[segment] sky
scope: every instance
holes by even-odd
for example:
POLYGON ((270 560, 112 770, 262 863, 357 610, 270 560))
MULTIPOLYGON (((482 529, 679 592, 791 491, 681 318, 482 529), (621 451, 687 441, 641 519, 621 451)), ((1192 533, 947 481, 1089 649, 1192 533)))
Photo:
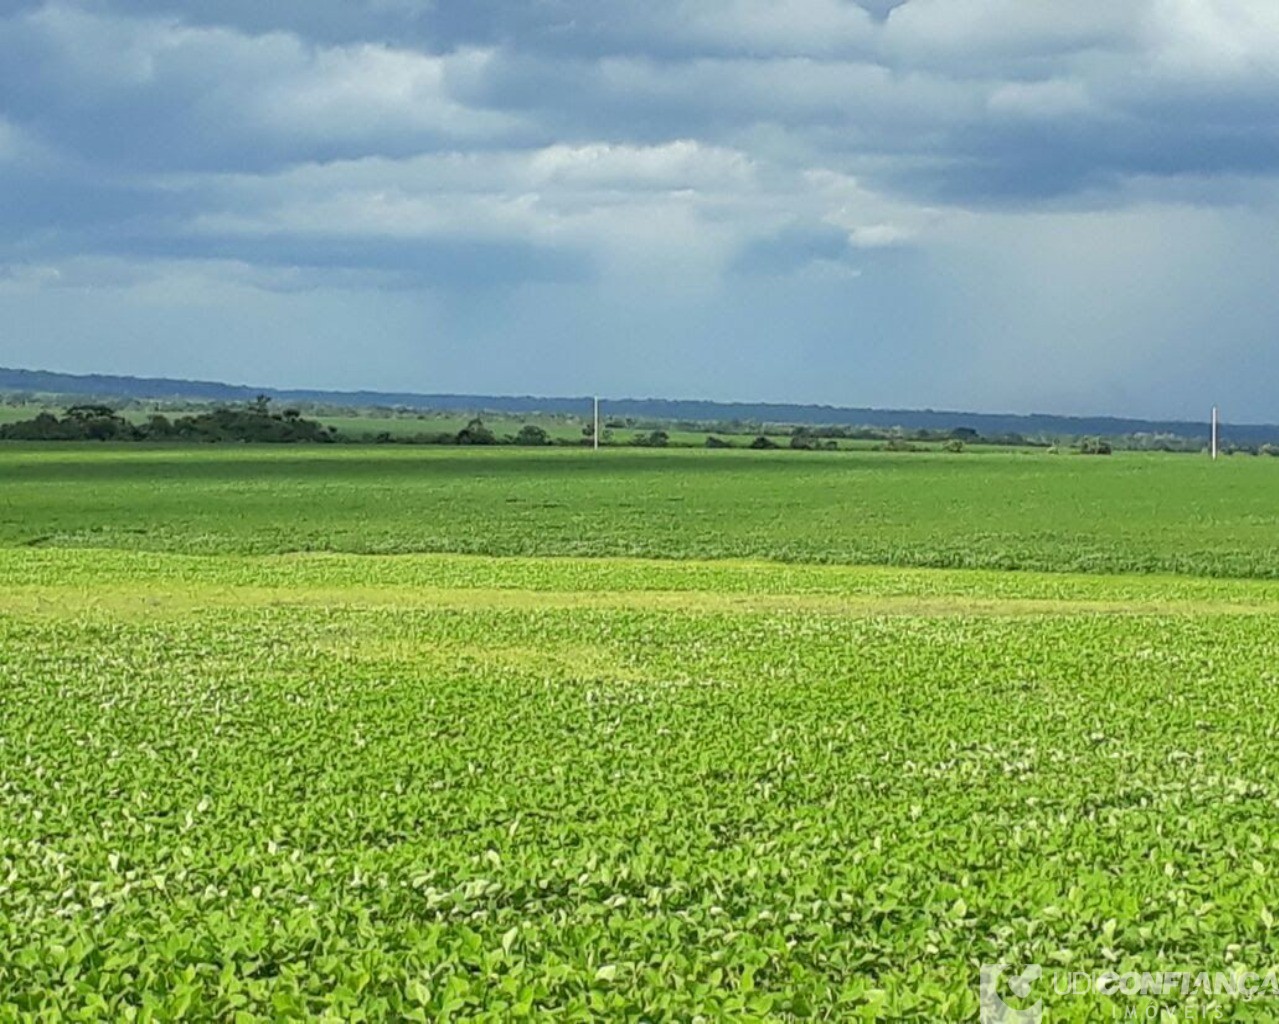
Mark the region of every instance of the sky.
POLYGON ((1205 419, 1213 402, 1232 420, 1279 422, 1279 5, 1272 0, 412 0, 0 0, 0 365, 68 371, 201 378, 268 386, 468 393, 658 397, 1205 419))

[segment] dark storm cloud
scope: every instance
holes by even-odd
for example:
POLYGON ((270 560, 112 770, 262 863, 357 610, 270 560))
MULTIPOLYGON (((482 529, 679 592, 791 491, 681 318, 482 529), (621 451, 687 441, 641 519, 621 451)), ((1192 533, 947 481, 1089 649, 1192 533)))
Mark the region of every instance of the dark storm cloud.
POLYGON ((1229 54, 1209 54, 1207 68, 1187 63, 1176 38, 1153 37, 1135 16, 1098 15, 1101 5, 1085 3, 1074 16, 988 0, 922 1, 868 9, 839 0, 781 4, 753 1, 635 5, 565 0, 531 4, 420 2, 211 3, 183 9, 154 0, 17 6, 0 32, 0 87, 6 117, 45 143, 88 160, 138 170, 225 168, 240 172, 367 155, 408 156, 425 151, 602 139, 643 143, 693 137, 731 146, 774 126, 812 150, 802 157, 859 172, 852 162, 866 153, 904 158, 902 171, 880 161, 879 186, 932 201, 1023 199, 1093 189, 1110 177, 1133 173, 1269 172, 1275 168, 1275 84, 1229 54), (919 157, 927 157, 936 174, 919 174, 919 157))

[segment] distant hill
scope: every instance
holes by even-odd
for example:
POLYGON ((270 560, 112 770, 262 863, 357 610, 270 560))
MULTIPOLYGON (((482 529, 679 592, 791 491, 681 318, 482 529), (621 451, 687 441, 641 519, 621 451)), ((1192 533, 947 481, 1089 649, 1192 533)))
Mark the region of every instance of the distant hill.
MULTIPOLYGON (((691 400, 607 398, 603 407, 607 416, 669 421, 706 422, 734 421, 795 425, 833 425, 942 430, 969 427, 984 436, 1015 434, 1056 436, 1164 434, 1185 438, 1207 438, 1210 429, 1206 422, 1159 421, 1114 417, 1081 417, 1038 414, 1021 415, 925 410, 879 409, 794 404, 723 402, 691 400)), ((354 407, 397 407, 416 410, 515 414, 588 414, 591 398, 400 393, 396 392, 301 390, 233 385, 216 382, 104 375, 76 375, 43 371, 0 368, 0 391, 140 400, 194 400, 210 402, 242 402, 264 395, 281 402, 312 403, 354 407)), ((1231 424, 1223 431, 1228 440, 1240 444, 1279 443, 1279 424, 1231 424)))

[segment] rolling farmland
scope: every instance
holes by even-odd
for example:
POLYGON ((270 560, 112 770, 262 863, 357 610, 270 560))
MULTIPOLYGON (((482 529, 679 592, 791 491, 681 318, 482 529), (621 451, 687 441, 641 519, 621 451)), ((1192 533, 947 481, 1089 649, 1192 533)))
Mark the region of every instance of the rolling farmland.
MULTIPOLYGON (((1041 964, 1046 971, 1264 971, 1279 964, 1279 761, 1279 463, 1144 455, 636 452, 61 447, 0 447, 0 1017, 64 1019, 680 1019, 977 1020, 981 964, 1041 964)), ((1113 1011, 1269 1021, 1279 1002, 1233 998, 1061 996, 1045 985, 1046 1021, 1108 1019, 1113 1011)))
POLYGON ((663 559, 756 559, 791 562, 1124 573, 1157 572, 1237 577, 1279 577, 1279 461, 1240 456, 1217 463, 1179 455, 1123 454, 1101 459, 1027 451, 980 453, 793 452, 496 449, 463 451, 363 447, 11 445, 0 446, 0 545, 99 547, 206 554, 260 554, 313 551, 641 557, 663 559))

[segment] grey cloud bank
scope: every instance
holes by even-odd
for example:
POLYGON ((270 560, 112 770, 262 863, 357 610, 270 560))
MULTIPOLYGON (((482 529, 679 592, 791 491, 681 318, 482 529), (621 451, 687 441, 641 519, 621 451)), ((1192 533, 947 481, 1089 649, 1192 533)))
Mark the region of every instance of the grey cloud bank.
POLYGON ((198 12, 155 0, 0 3, 0 364, 351 389, 620 394, 1197 418, 1215 401, 1239 420, 1279 419, 1279 360, 1273 359, 1279 247, 1279 7, 1259 0, 1153 0, 1028 4, 1014 0, 662 0, 646 5, 559 0, 535 4, 401 0, 201 3, 198 12))

